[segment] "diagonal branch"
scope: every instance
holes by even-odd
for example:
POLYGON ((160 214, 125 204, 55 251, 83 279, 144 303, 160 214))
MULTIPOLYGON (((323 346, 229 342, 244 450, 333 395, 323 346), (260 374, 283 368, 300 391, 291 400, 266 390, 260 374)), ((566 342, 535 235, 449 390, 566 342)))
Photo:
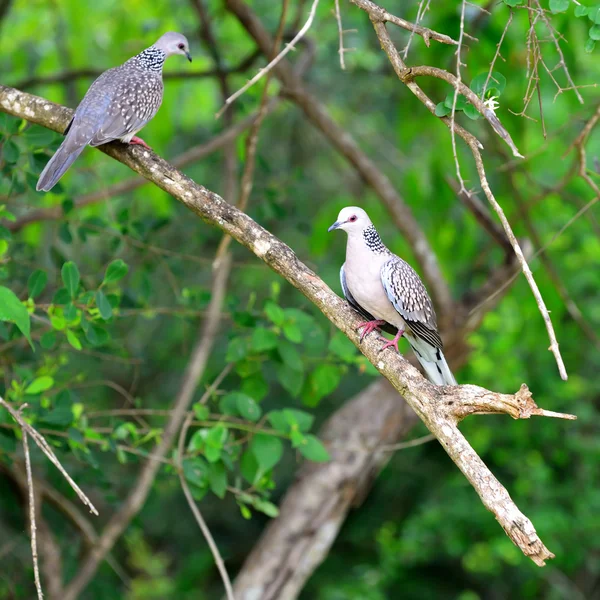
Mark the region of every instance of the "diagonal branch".
MULTIPOLYGON (((419 372, 399 354, 380 355, 380 342, 374 338, 367 338, 361 343, 356 329, 360 322, 359 316, 298 258, 290 248, 242 212, 226 202, 219 196, 196 183, 149 150, 113 143, 98 148, 144 176, 207 222, 218 227, 246 247, 295 287, 344 333, 405 399, 437 439, 477 492, 483 503, 494 515, 509 537, 522 552, 540 566, 554 556, 543 544, 531 522, 517 507, 502 484, 496 479, 459 431, 457 425, 466 414, 504 412, 516 418, 528 418, 533 414, 544 414, 535 404, 525 388, 513 395, 499 394, 474 385, 452 386, 436 386, 425 380, 419 372)), ((0 85, 0 110, 57 130, 62 130, 70 120, 72 111, 41 98, 0 85)), ((101 539, 101 544, 88 559, 68 589, 65 600, 73 600, 88 582, 119 530, 123 512, 128 517, 133 510, 139 509, 155 475, 156 466, 141 478, 142 498, 137 494, 134 504, 125 507, 111 519, 101 539)), ((159 450, 165 455, 183 421, 201 369, 196 365, 188 375, 174 412, 177 416, 167 424, 159 450)), ((199 354, 207 353, 207 348, 201 343, 195 351, 199 354)), ((554 413, 551 415, 571 420, 576 417, 554 413)), ((213 320, 206 320, 206 328, 212 327, 213 320)), ((148 465, 159 465, 158 461, 149 461, 148 465)))

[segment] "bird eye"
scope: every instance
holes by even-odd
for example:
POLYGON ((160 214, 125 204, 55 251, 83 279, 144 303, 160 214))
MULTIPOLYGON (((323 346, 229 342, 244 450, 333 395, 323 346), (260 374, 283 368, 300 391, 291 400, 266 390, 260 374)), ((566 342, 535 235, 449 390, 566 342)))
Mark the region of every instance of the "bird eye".
POLYGON ((355 222, 357 220, 357 216, 356 215, 352 215, 349 219, 350 222, 355 222))
POLYGON ((184 49, 184 44, 182 43, 181 42, 178 46, 179 49, 182 50, 184 49))

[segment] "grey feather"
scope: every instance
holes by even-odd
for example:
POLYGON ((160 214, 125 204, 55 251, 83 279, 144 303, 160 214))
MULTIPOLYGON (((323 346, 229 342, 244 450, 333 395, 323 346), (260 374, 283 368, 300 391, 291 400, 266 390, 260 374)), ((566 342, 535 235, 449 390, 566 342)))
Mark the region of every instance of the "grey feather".
POLYGON ((122 65, 105 71, 94 81, 76 110, 73 119, 65 131, 66 138, 56 153, 50 160, 41 174, 36 187, 37 191, 48 191, 53 187, 86 145, 96 146, 116 140, 120 140, 127 143, 154 117, 161 105, 163 96, 162 68, 167 57, 174 53, 184 54, 189 57, 188 43, 185 37, 180 34, 170 32, 164 35, 152 46, 130 59, 122 65))
POLYGON ((442 340, 437 331, 437 321, 432 302, 424 285, 417 274, 411 266, 399 257, 391 254, 391 258, 381 267, 381 279, 388 298, 407 324, 416 335, 424 339, 437 348, 443 348, 442 340))

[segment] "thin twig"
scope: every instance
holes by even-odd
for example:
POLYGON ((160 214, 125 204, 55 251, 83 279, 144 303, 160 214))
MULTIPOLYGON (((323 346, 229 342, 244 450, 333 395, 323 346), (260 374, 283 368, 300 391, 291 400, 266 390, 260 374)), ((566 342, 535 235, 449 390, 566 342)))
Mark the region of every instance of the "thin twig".
POLYGON ((43 600, 43 592, 39 572, 38 557, 37 548, 35 506, 35 498, 29 449, 27 432, 24 428, 22 431, 22 439, 27 478, 27 484, 28 494, 31 547, 34 571, 35 584, 37 592, 38 600, 43 600))
POLYGON ((177 464, 180 483, 189 506, 195 518, 210 549, 222 579, 228 600, 235 600, 230 578, 219 550, 209 529, 194 499, 184 474, 183 467, 183 449, 186 435, 193 418, 193 413, 190 413, 184 422, 179 435, 177 464))
POLYGON ((308 18, 304 25, 300 30, 281 52, 263 68, 249 81, 240 89, 226 100, 224 105, 216 115, 218 119, 231 104, 278 64, 292 49, 295 49, 295 45, 306 33, 310 28, 314 19, 316 9, 320 0, 314 0, 310 10, 308 18))
POLYGON ((0 405, 4 406, 21 428, 23 432, 29 434, 37 445, 48 458, 57 468, 81 500, 90 510, 93 514, 98 515, 99 513, 87 496, 82 491, 65 470, 60 462, 42 435, 24 420, 20 412, 26 405, 21 406, 19 410, 15 410, 12 406, 0 397, 0 405))
POLYGON ((429 434, 405 442, 384 446, 383 445, 382 450, 387 451, 394 451, 401 450, 418 446, 427 443, 436 439, 435 435, 429 434))
POLYGON ((340 11, 339 0, 335 0, 335 15, 338 28, 339 48, 338 50, 340 62, 340 66, 342 70, 345 70, 345 65, 344 54, 345 52, 343 40, 343 29, 341 15, 340 11))

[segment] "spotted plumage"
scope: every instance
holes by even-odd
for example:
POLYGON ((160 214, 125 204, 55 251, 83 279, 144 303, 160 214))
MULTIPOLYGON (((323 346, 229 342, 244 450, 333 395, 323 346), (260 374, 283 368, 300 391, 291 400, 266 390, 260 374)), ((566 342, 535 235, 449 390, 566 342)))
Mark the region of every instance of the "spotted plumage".
POLYGON ((119 66, 106 71, 95 80, 77 108, 71 122, 65 131, 65 140, 48 163, 40 176, 36 187, 37 191, 48 191, 54 186, 87 145, 96 146, 116 140, 126 143, 145 143, 141 140, 135 141, 134 137, 156 114, 162 102, 163 94, 162 70, 166 58, 174 54, 183 54, 191 60, 187 38, 173 31, 165 34, 153 45, 119 66))
POLYGON ((394 341, 383 345, 396 347, 400 336, 405 336, 432 383, 443 385, 456 383, 442 352, 443 344, 437 329, 437 320, 431 299, 418 275, 410 265, 387 249, 365 211, 357 207, 348 207, 343 209, 330 229, 344 229, 348 235, 346 261, 340 271, 341 284, 346 299, 367 321, 360 326, 365 328, 362 338, 376 327, 395 335, 394 341))

